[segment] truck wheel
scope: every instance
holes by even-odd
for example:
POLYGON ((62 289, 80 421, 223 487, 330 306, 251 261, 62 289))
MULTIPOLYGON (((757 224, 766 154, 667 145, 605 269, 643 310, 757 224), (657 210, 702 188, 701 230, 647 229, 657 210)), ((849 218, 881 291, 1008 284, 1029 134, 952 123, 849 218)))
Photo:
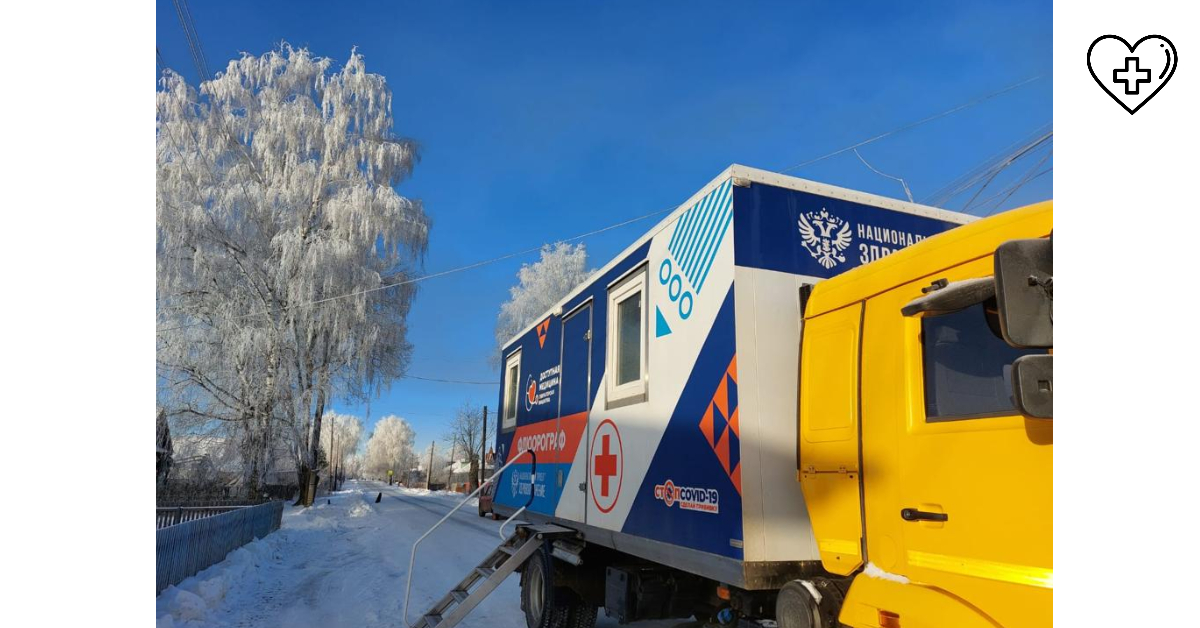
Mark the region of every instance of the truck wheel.
POLYGON ((569 612, 566 628, 594 628, 597 622, 598 608, 590 605, 572 605, 569 612))
POLYGON ((553 583, 552 556, 542 547, 526 562, 521 578, 521 607, 524 612, 527 628, 567 628, 570 608, 556 604, 552 583, 553 583))
POLYGON ((844 595, 840 588, 828 580, 818 578, 811 581, 790 581, 779 591, 776 602, 776 620, 779 628, 834 628, 838 626, 837 618, 844 595))

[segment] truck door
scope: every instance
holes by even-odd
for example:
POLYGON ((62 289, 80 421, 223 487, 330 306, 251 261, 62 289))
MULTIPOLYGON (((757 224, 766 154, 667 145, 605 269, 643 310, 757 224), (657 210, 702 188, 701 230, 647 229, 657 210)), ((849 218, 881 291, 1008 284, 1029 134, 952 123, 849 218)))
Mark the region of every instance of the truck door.
MULTIPOLYGON (((901 317, 898 306, 921 295, 921 288, 942 277, 951 281, 991 275, 992 262, 990 257, 897 289, 897 303, 880 303, 875 317, 868 315, 863 333, 867 343, 894 343, 903 338, 902 370, 905 386, 870 388, 871 380, 895 379, 897 374, 869 374, 871 355, 865 354, 863 367, 866 396, 905 389, 906 407, 894 413, 896 425, 899 482, 894 485, 895 503, 872 517, 895 518, 902 546, 897 562, 909 579, 951 592, 1004 625, 1027 625, 1030 617, 1051 617, 1052 581, 1052 421, 1023 419, 1013 408, 1011 364, 1019 356, 1034 351, 1013 349, 999 337, 994 301, 949 314, 925 318, 901 317), (883 321, 885 316, 895 323, 890 333, 883 321)), ((885 400, 864 398, 864 408, 884 408, 885 400)), ((869 467, 864 478, 871 484, 869 467)))
POLYGON ((859 464, 859 356, 863 306, 860 301, 804 322, 801 375, 799 476, 823 563, 829 572, 846 575, 859 568, 863 560, 861 544, 863 536, 859 464))
POLYGON ((592 305, 590 300, 565 315, 563 321, 559 405, 559 431, 563 448, 558 454, 558 463, 553 484, 559 494, 557 516, 576 521, 585 521, 585 494, 578 484, 587 480, 586 462, 580 463, 585 467, 571 471, 578 447, 588 452, 587 413, 591 404, 590 394, 591 384, 592 305), (570 445, 577 444, 577 448, 570 445))

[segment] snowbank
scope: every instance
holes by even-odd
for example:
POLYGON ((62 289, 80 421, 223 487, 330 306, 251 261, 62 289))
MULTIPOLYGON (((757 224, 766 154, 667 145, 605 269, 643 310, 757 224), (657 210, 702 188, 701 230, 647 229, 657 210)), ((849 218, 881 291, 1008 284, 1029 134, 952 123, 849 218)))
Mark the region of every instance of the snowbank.
POLYGON ((158 596, 158 628, 187 628, 211 625, 208 611, 222 604, 231 588, 240 584, 245 580, 248 572, 278 561, 281 538, 275 533, 254 541, 231 552, 224 561, 210 567, 174 586, 170 586, 158 596))
MULTIPOLYGON (((158 628, 242 627, 267 628, 393 628, 404 626, 404 590, 412 543, 463 499, 459 493, 402 488, 374 482, 348 482, 347 489, 321 499, 312 508, 285 508, 281 530, 231 552, 225 560, 165 591, 155 601, 158 628), (374 500, 382 492, 380 504, 374 500)), ((464 506, 420 546, 414 571, 410 617, 414 620, 501 542, 497 534, 500 522, 478 517, 474 505, 464 506)), ((459 625, 463 628, 525 628, 524 616, 519 606, 519 579, 510 576, 459 625)), ((616 626, 601 614, 599 626, 616 626)))

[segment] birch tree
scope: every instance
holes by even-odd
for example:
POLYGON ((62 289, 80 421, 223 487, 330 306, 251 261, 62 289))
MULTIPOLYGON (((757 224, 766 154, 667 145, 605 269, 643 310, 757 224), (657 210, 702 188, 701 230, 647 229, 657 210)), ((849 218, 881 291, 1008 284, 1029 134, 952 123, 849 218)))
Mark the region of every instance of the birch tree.
POLYGON ((517 275, 518 283, 510 289, 510 299, 501 305, 495 330, 496 347, 493 356, 494 363, 499 364, 500 350, 505 342, 534 321, 581 283, 590 275, 587 265, 587 252, 584 244, 574 244, 559 242, 552 245, 543 245, 538 262, 523 264, 517 275))
POLYGON ((382 76, 366 72, 364 58, 354 50, 339 69, 332 61, 286 45, 262 56, 244 55, 197 89, 169 70, 163 73, 157 93, 157 195, 158 358, 160 385, 170 389, 174 416, 227 423, 242 441, 248 485, 257 485, 273 435, 285 433, 302 476, 316 464, 324 409, 334 396, 371 396, 405 373, 411 355, 405 322, 415 291, 403 282, 414 274, 426 251, 430 222, 419 202, 401 196, 394 188, 410 175, 418 157, 415 143, 394 134, 391 90, 382 76))
POLYGON ((449 426, 445 442, 450 445, 455 459, 451 463, 464 460, 469 463, 469 488, 473 491, 478 485, 480 457, 482 442, 483 420, 482 407, 468 401, 461 404, 449 426))
POLYGON ((378 421, 367 443, 364 458, 364 472, 377 477, 384 477, 388 470, 393 470, 397 478, 406 477, 408 471, 417 466, 417 456, 413 449, 416 435, 411 426, 405 419, 392 415, 388 415, 378 421))
POLYGON ((343 477, 354 479, 362 478, 364 471, 364 454, 361 452, 356 452, 348 457, 346 461, 346 469, 343 477))

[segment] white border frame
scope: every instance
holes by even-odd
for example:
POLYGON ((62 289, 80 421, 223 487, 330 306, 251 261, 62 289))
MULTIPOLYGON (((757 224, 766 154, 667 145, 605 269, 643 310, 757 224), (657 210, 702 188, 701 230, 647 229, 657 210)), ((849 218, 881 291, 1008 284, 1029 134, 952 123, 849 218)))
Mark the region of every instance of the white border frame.
POLYGON ((649 362, 648 357, 648 264, 643 263, 634 269, 621 280, 608 288, 607 301, 607 331, 605 365, 606 379, 606 407, 610 408, 644 402, 648 397, 649 362), (635 294, 640 298, 641 314, 639 329, 640 359, 638 379, 621 385, 617 385, 618 341, 618 328, 617 305, 635 294))
POLYGON ((517 427, 517 416, 519 409, 516 399, 520 397, 521 389, 520 381, 522 350, 519 348, 506 357, 504 370, 505 378, 503 393, 503 402, 500 426, 501 433, 513 430, 517 427), (507 379, 515 363, 517 373, 516 378, 517 384, 516 393, 510 400, 509 393, 511 383, 507 379), (510 402, 513 410, 511 420, 508 414, 510 402))

